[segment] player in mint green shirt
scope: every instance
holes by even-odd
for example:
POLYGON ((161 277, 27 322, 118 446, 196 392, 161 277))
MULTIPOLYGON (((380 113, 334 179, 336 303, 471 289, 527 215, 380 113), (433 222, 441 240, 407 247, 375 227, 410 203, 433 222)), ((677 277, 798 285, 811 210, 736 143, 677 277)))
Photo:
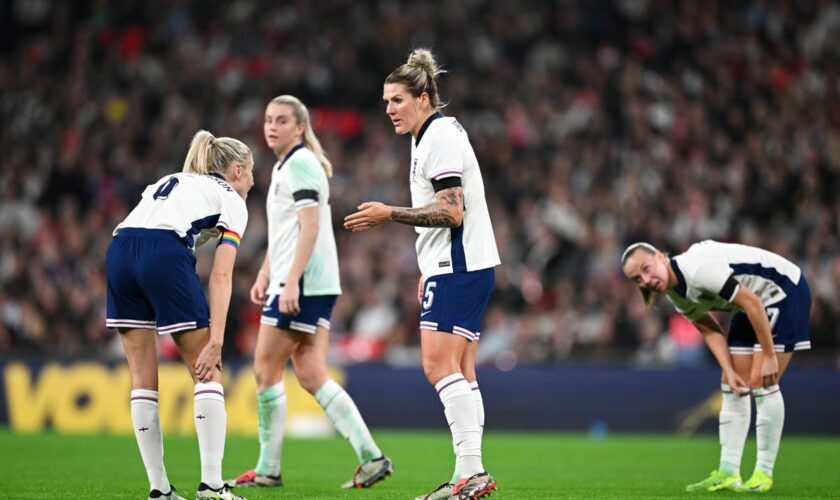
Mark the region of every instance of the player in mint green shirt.
POLYGON ((266 201, 268 225, 268 247, 265 258, 250 293, 251 301, 263 307, 254 357, 254 367, 258 389, 260 455, 256 467, 234 479, 235 486, 281 486, 281 453, 287 406, 283 375, 287 363, 291 358, 299 384, 316 398, 335 427, 351 444, 359 460, 354 476, 342 487, 349 488, 369 487, 392 473, 392 463, 378 448, 352 399, 343 388, 328 376, 326 360, 331 312, 340 292, 338 260, 331 219, 329 179, 332 175, 332 167, 312 129, 308 110, 296 97, 285 95, 272 99, 266 108, 264 130, 267 144, 277 156, 266 201))

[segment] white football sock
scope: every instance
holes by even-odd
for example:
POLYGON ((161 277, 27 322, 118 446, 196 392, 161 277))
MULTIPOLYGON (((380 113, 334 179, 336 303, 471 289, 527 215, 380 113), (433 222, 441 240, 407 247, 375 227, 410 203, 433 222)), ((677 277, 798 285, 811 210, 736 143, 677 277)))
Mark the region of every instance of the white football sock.
POLYGON ((284 430, 287 413, 287 398, 283 380, 278 383, 257 393, 258 404, 260 453, 258 462, 255 469, 257 473, 263 475, 276 476, 280 474, 281 466, 281 456, 284 430))
POLYGON ((753 389, 756 405, 756 426, 757 460, 755 470, 761 470, 772 477, 774 466, 781 440, 785 416, 785 408, 782 394, 778 385, 774 385, 766 388, 753 389))
POLYGON ((739 396, 726 384, 721 384, 722 396, 722 404, 719 416, 719 435, 721 450, 719 471, 734 475, 740 474, 740 467, 745 441, 749 431, 751 416, 751 404, 749 396, 739 396))
POLYGON ((484 470, 481 458, 481 433, 478 421, 478 415, 476 401, 470 386, 461 373, 457 372, 449 375, 440 380, 435 386, 444 407, 444 412, 451 431, 456 455, 456 472, 461 477, 469 477, 484 470))
POLYGON ((163 461, 164 454, 158 404, 158 391, 139 389, 131 390, 130 406, 134 432, 150 484, 150 490, 155 489, 163 493, 168 493, 171 488, 166 472, 163 461))
MULTIPOLYGON (((484 428, 484 408, 482 395, 478 385, 477 381, 469 382, 469 384, 476 401, 477 411, 477 420, 479 427, 480 438, 482 437, 484 428)), ((454 484, 461 476, 456 466, 451 479, 449 483, 454 484)), ((457 451, 455 448, 455 443, 453 440, 453 451, 457 456, 457 451)))
POLYGON ((223 486, 222 469, 226 432, 226 413, 224 401, 224 393, 222 385, 216 382, 195 384, 194 405, 195 426, 199 445, 201 468, 201 481, 214 489, 223 486))
POLYGON ((477 409, 478 424, 480 429, 480 433, 483 434, 484 427, 485 423, 485 417, 483 401, 482 395, 478 385, 477 381, 474 381, 469 383, 476 401, 477 409))
POLYGON ((374 441, 358 409, 349 394, 338 384, 333 379, 329 379, 316 391, 314 396, 340 434, 349 441, 355 452, 360 463, 364 463, 370 460, 382 457, 382 453, 374 441))

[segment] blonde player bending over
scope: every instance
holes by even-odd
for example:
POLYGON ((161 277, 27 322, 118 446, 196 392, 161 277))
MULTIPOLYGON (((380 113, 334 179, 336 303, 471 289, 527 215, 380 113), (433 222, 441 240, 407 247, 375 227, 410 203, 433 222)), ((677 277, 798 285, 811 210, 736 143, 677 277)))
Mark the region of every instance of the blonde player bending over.
POLYGON ((208 132, 200 131, 194 136, 181 173, 169 175, 146 188, 140 202, 117 228, 106 255, 107 307, 106 326, 118 329, 127 358, 132 381, 131 414, 136 438, 150 484, 149 499, 180 499, 169 481, 163 462, 163 447, 158 405, 158 370, 156 333, 172 336, 195 383, 194 413, 201 465, 201 479, 196 499, 239 499, 221 479, 226 430, 226 417, 221 372, 221 351, 232 286, 232 273, 240 239, 246 227, 248 216, 244 200, 253 184, 253 161, 250 149, 238 140, 226 137, 216 138, 208 132), (209 310, 195 266, 194 246, 209 234, 219 235, 209 282, 209 310))
POLYGON ((688 486, 686 491, 708 491, 731 490, 742 492, 764 492, 772 489, 773 470, 782 434, 785 412, 779 381, 790 361, 793 351, 810 349, 809 322, 811 296, 807 280, 799 268, 785 258, 766 250, 743 245, 705 241, 693 245, 684 253, 670 258, 648 243, 635 243, 627 248, 622 257, 623 273, 638 285, 647 306, 652 303, 656 294, 664 294, 677 310, 698 328, 722 369, 721 389, 723 393, 719 424, 721 451, 719 468, 703 481, 688 486), (756 403, 757 462, 752 477, 741 484, 740 463, 751 418, 750 392, 756 403), (733 312, 728 337, 710 311, 733 312))

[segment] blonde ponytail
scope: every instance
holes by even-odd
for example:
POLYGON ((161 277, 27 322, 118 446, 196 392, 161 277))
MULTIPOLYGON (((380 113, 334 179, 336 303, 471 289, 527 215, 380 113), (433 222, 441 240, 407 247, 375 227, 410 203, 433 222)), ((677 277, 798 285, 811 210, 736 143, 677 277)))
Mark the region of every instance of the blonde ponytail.
POLYGON ((238 163, 243 166, 252 155, 250 149, 243 143, 236 139, 228 137, 215 138, 209 131, 201 130, 196 133, 191 141, 189 150, 185 159, 182 171, 186 173, 204 174, 225 172, 232 163, 238 163))
POLYGON ((194 135, 184 162, 183 172, 201 174, 206 174, 210 173, 209 167, 212 144, 215 142, 215 138, 209 131, 201 130, 194 135))
POLYGON ((280 104, 287 105, 291 107, 297 123, 302 123, 305 125, 303 137, 303 145, 312 152, 321 164, 328 178, 332 178, 333 170, 332 164, 327 157, 312 127, 310 115, 306 106, 296 97, 289 95, 282 95, 272 99, 269 104, 280 104))

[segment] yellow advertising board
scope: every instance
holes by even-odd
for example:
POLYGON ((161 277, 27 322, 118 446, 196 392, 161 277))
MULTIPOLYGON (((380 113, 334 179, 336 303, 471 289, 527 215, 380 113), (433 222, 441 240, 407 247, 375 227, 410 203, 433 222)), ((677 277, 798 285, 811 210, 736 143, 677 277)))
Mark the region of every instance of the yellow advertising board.
MULTIPOLYGON (((5 391, 10 429, 19 432, 39 432, 48 428, 63 433, 97 433, 132 434, 130 408, 129 404, 131 383, 127 365, 121 364, 112 368, 95 362, 66 365, 53 363, 45 364, 36 376, 28 364, 11 362, 4 366, 5 391)), ((193 411, 193 383, 185 367, 180 364, 161 364, 159 371, 159 403, 161 424, 166 434, 194 434, 193 411)), ((256 384, 253 374, 248 368, 234 372, 224 371, 225 398, 229 434, 257 435, 257 418, 256 384)), ((319 435, 332 432, 329 422, 315 399, 300 386, 292 372, 287 371, 284 378, 288 399, 287 430, 296 435, 319 435)), ((342 385, 344 377, 343 373, 331 369, 330 376, 342 385)))

